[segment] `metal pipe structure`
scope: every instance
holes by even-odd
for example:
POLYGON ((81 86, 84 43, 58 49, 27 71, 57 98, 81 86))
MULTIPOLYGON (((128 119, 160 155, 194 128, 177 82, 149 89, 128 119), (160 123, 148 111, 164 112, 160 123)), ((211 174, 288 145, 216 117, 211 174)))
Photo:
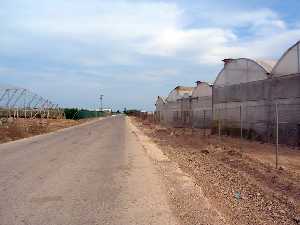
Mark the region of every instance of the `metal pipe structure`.
POLYGON ((61 116, 60 110, 58 104, 56 104, 47 99, 44 98, 24 88, 1 86, 0 84, 0 107, 1 111, 0 116, 10 117, 13 116, 19 118, 19 117, 30 118, 34 118, 38 116, 50 118, 60 118, 61 116))
POLYGON ((0 103, 8 93, 9 91, 9 89, 5 89, 3 94, 0 98, 0 103))
POLYGON ((35 98, 39 96, 36 94, 35 93, 29 102, 28 102, 27 106, 29 109, 31 105, 34 101, 35 100, 37 99, 35 98))
POLYGON ((16 97, 14 103, 12 104, 12 108, 14 108, 15 107, 17 103, 26 92, 26 89, 23 89, 20 94, 16 97))
POLYGON ((12 94, 10 97, 8 94, 8 101, 6 103, 6 107, 10 108, 10 103, 13 99, 18 91, 18 89, 11 89, 13 93, 12 94))
POLYGON ((43 102, 43 98, 41 96, 34 106, 33 109, 37 108, 38 105, 42 102, 43 102))

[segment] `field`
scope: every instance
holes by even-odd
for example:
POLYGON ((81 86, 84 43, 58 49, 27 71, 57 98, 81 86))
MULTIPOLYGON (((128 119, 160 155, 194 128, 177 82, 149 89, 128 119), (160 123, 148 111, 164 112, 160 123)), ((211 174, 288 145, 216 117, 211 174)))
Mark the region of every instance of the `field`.
POLYGON ((58 130, 64 128, 72 126, 77 125, 85 121, 86 120, 82 120, 76 121, 77 120, 55 119, 26 119, 20 118, 18 119, 11 119, 1 121, 0 130, 0 143, 3 143, 11 141, 29 137, 58 130))
POLYGON ((223 214, 233 224, 300 224, 300 153, 299 149, 292 149, 285 146, 280 146, 279 151, 279 168, 275 170, 275 146, 270 144, 241 140, 237 138, 223 137, 209 135, 207 130, 205 136, 203 130, 176 128, 166 128, 135 117, 134 121, 137 126, 158 145, 171 160, 177 162, 183 171, 187 173, 195 179, 198 185, 202 187, 203 191, 215 208, 223 214))

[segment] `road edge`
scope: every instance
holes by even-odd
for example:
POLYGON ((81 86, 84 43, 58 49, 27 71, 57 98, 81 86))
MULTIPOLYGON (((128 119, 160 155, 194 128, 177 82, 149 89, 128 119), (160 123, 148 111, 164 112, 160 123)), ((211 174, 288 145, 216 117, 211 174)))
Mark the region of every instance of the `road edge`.
POLYGON ((125 117, 130 130, 136 137, 143 147, 148 157, 154 161, 158 169, 163 175, 168 187, 166 187, 171 201, 176 206, 172 208, 180 221, 184 224, 196 224, 201 223, 219 225, 226 225, 228 223, 222 214, 212 206, 209 200, 205 196, 201 186, 198 185, 193 177, 183 171, 177 163, 170 160, 156 144, 148 137, 132 122, 130 117, 125 117), (183 204, 185 208, 182 207, 183 204), (194 222, 189 223, 190 221, 194 222))

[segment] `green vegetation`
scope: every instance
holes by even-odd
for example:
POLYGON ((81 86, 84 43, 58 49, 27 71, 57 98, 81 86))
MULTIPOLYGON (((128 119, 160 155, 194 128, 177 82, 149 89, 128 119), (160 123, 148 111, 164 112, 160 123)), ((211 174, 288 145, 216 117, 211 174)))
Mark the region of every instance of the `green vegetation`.
POLYGON ((141 111, 140 110, 132 109, 126 110, 128 109, 124 109, 124 114, 128 115, 129 116, 134 116, 138 115, 141 111))
POLYGON ((100 117, 105 116, 105 112, 95 111, 88 110, 84 109, 70 108, 65 108, 64 111, 66 119, 73 119, 75 120, 89 118, 100 117))

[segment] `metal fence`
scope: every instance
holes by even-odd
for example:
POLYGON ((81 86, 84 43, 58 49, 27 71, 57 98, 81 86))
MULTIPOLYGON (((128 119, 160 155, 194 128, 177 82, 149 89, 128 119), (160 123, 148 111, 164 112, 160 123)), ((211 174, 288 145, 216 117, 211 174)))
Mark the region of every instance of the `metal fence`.
POLYGON ((213 131, 219 135, 239 136, 242 138, 250 139, 268 142, 298 146, 300 145, 300 104, 274 103, 275 104, 261 105, 257 105, 251 106, 242 104, 238 107, 220 108, 214 108, 214 114, 212 126, 213 131))
POLYGON ((155 121, 162 124, 174 127, 187 127, 205 129, 209 129, 211 134, 212 133, 222 136, 235 136, 244 139, 255 140, 263 142, 282 144, 286 144, 292 146, 300 146, 300 102, 290 103, 285 102, 285 100, 277 100, 277 102, 270 104, 266 102, 237 102, 228 104, 226 103, 214 104, 213 109, 202 109, 189 111, 155 112, 155 121), (168 115, 172 113, 173 117, 168 115), (166 117, 171 118, 167 120, 166 117))
POLYGON ((198 128, 202 130, 204 135, 213 134, 217 135, 221 138, 223 136, 233 136, 238 137, 241 139, 253 140, 275 144, 276 148, 276 169, 278 166, 278 153, 279 145, 282 144, 294 147, 300 147, 300 103, 287 103, 282 100, 275 102, 277 103, 267 104, 257 104, 256 102, 240 103, 235 103, 234 106, 228 107, 228 104, 220 104, 214 105, 213 110, 208 109, 189 111, 154 112, 154 114, 142 113, 135 115, 145 120, 146 120, 174 127, 183 127, 198 128), (171 113, 175 114, 172 121, 165 120, 165 115, 171 113))

